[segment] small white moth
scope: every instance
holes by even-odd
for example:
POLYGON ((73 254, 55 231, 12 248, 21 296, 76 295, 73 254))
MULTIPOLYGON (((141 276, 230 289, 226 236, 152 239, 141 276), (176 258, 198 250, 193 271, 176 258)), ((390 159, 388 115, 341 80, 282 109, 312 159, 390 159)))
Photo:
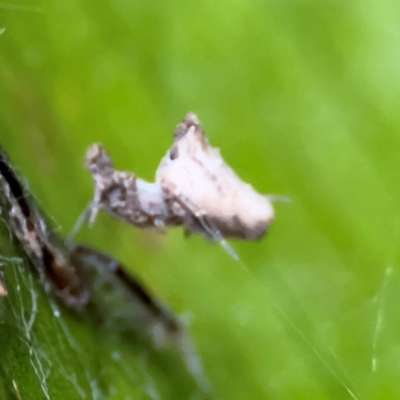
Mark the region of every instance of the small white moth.
POLYGON ((88 150, 86 156, 86 166, 91 173, 95 183, 94 199, 78 221, 72 233, 73 236, 88 217, 93 225, 99 209, 103 209, 110 214, 140 228, 183 226, 187 233, 199 233, 209 240, 220 242, 233 257, 238 258, 226 242, 225 238, 248 240, 257 240, 262 238, 269 228, 274 218, 274 211, 270 197, 260 194, 250 185, 241 180, 223 159, 218 149, 214 148, 210 145, 197 117, 194 113, 189 113, 177 127, 175 131, 173 145, 162 160, 156 172, 156 178, 153 184, 137 178, 133 173, 116 171, 110 158, 105 149, 99 144, 92 145, 88 150))

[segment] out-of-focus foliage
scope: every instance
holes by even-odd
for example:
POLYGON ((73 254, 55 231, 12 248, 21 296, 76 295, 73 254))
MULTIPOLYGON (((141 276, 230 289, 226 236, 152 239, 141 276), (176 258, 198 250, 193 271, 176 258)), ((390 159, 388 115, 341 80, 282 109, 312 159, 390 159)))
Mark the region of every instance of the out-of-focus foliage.
MULTIPOLYGON (((256 1, 200 1, 88 0, 20 1, 0 1, 0 141, 30 183, 31 188, 62 234, 67 233, 92 195, 92 183, 82 164, 85 150, 92 142, 100 142, 109 150, 119 169, 132 171, 151 181, 158 162, 171 143, 174 128, 187 111, 196 111, 212 141, 241 176, 263 192, 285 194, 293 198, 290 204, 276 204, 276 220, 267 239, 259 243, 233 243, 242 261, 236 264, 219 246, 211 246, 199 237, 184 239, 179 229, 164 235, 139 231, 101 214, 93 230, 83 229, 78 239, 95 245, 123 260, 178 313, 189 313, 191 322, 189 328, 201 354, 207 375, 218 399, 250 399, 400 399, 400 322, 397 311, 399 300, 400 182, 399 165, 400 143, 400 27, 398 23, 400 4, 396 1, 256 1)), ((126 359, 114 369, 103 353, 111 348, 112 334, 103 339, 77 316, 64 314, 63 323, 79 340, 79 355, 87 364, 77 363, 73 354, 64 354, 51 339, 61 328, 48 327, 49 303, 38 288, 40 310, 34 325, 40 348, 50 357, 44 371, 52 398, 81 398, 73 379, 74 375, 84 393, 97 393, 89 384, 98 381, 107 397, 118 399, 139 398, 188 398, 190 377, 180 372, 167 355, 139 358, 147 344, 115 344, 126 359)), ((16 398, 15 383, 23 400, 45 398, 28 346, 25 327, 16 333, 14 324, 1 324, 0 389, 16 398)), ((7 264, 5 274, 11 297, 1 305, 3 314, 17 315, 3 305, 18 305, 16 281, 29 282, 17 264, 7 264)))

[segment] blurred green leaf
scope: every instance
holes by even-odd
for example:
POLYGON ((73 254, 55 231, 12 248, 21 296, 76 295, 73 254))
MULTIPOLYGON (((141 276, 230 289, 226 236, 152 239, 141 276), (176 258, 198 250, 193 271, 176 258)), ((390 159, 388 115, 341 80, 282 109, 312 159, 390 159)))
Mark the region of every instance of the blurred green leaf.
MULTIPOLYGON (((156 2, 111 0, 102 2, 66 0, 0 3, 0 141, 27 179, 42 207, 58 222, 60 232, 66 235, 92 195, 92 182, 82 166, 85 149, 93 142, 101 142, 110 151, 118 169, 132 171, 150 181, 162 155, 170 145, 174 127, 190 109, 198 114, 212 142, 241 176, 263 192, 291 196, 291 204, 276 204, 277 218, 268 238, 259 243, 233 243, 243 262, 235 263, 218 246, 210 246, 197 236, 184 241, 180 229, 163 236, 137 230, 102 214, 93 230, 85 229, 78 238, 122 259, 178 313, 190 313, 190 330, 204 362, 206 372, 218 399, 400 399, 399 322, 396 311, 399 300, 399 189, 400 117, 398 102, 400 90, 399 3, 394 1, 244 1, 156 2)), ((59 390, 73 399, 82 397, 71 380, 75 379, 89 399, 96 391, 96 383, 109 398, 158 398, 151 385, 156 387, 159 398, 188 398, 190 389, 178 395, 180 385, 190 380, 185 374, 170 380, 171 357, 154 354, 143 368, 136 353, 149 354, 149 345, 124 343, 118 354, 128 354, 117 366, 97 356, 105 346, 88 325, 65 310, 60 320, 79 340, 79 345, 85 352, 59 349, 51 338, 60 328, 48 328, 52 308, 33 279, 40 306, 35 323, 39 344, 28 347, 20 321, 1 324, 1 386, 15 397, 14 382, 18 385, 22 399, 45 397, 31 357, 48 346, 57 356, 41 362, 52 394, 59 390), (73 361, 81 356, 88 362, 86 366, 73 361), (107 373, 97 374, 107 364, 107 373), (120 372, 126 367, 132 374, 120 372)), ((11 295, 2 302, 3 321, 20 318, 16 285, 18 281, 29 301, 30 280, 27 266, 12 264, 5 271, 11 295)), ((104 341, 120 341, 111 332, 104 341)))

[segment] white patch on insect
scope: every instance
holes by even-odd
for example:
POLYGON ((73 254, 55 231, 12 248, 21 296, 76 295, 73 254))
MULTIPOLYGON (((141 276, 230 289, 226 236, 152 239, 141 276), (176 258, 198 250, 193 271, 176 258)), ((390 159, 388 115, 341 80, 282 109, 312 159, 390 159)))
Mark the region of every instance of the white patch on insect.
MULTIPOLYGON (((194 216, 205 219, 210 228, 219 231, 223 237, 250 240, 260 239, 265 234, 274 218, 274 212, 271 202, 268 197, 259 193, 250 185, 241 180, 237 175, 224 161, 219 150, 211 147, 195 114, 189 113, 178 127, 175 132, 173 145, 161 162, 156 173, 156 183, 162 187, 166 195, 179 200, 194 216)), ((202 226, 193 226, 189 223, 187 228, 191 231, 208 235, 202 226)))

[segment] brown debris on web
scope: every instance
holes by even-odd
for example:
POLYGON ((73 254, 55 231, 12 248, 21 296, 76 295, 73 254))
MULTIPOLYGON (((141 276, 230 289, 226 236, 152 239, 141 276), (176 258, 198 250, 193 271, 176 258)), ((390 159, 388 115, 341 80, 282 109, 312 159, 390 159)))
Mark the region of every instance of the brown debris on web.
POLYGON ((90 246, 70 242, 69 246, 71 257, 74 263, 84 269, 92 284, 96 286, 96 293, 92 293, 92 298, 99 296, 96 302, 102 304, 101 308, 103 315, 108 308, 113 315, 112 319, 116 320, 119 316, 125 320, 130 319, 132 324, 150 334, 158 346, 164 346, 168 337, 178 342, 183 334, 184 328, 180 320, 147 288, 140 281, 132 272, 128 272, 128 268, 115 258, 90 246))
POLYGON ((88 246, 70 242, 69 247, 74 264, 83 268, 87 274, 92 284, 97 289, 92 291, 92 301, 97 305, 106 326, 114 328, 122 325, 125 331, 132 329, 140 333, 144 333, 149 336, 157 347, 167 348, 171 343, 179 352, 188 371, 203 391, 210 392, 210 386, 203 370, 201 359, 184 323, 160 300, 121 262, 110 255, 88 246))
POLYGON ((86 153, 86 166, 91 173, 95 184, 95 192, 93 200, 75 226, 72 237, 79 229, 88 217, 92 226, 100 209, 119 219, 140 228, 149 228, 183 226, 186 233, 199 233, 208 240, 220 242, 232 257, 238 258, 225 239, 259 240, 266 234, 274 218, 273 198, 259 193, 249 184, 243 181, 226 163, 222 157, 219 150, 211 146, 195 113, 189 113, 177 127, 174 134, 173 145, 161 161, 156 172, 155 183, 150 183, 138 178, 134 174, 115 170, 110 157, 104 148, 99 144, 92 145, 86 153))
POLYGON ((73 265, 69 257, 69 252, 63 240, 54 233, 42 215, 33 199, 19 177, 17 172, 11 163, 6 153, 0 147, 0 202, 1 214, 9 230, 18 241, 24 252, 29 258, 39 275, 42 283, 47 292, 53 293, 64 301, 67 305, 80 308, 86 304, 89 298, 89 285, 81 271, 73 265))
MULTIPOLYGON (((157 347, 166 347, 172 343, 181 355, 187 369, 202 389, 208 392, 209 386, 202 369, 200 358, 183 322, 136 277, 117 259, 89 246, 74 243, 61 237, 54 232, 4 151, 0 149, 0 207, 1 217, 38 274, 46 292, 58 298, 67 306, 80 309, 84 308, 91 314, 93 321, 104 326, 115 327, 114 321, 122 321, 127 330, 131 330, 150 338, 157 347)), ((111 164, 105 153, 99 153, 94 147, 92 156, 99 156, 98 163, 103 174, 101 182, 103 191, 110 191, 112 196, 124 193, 128 199, 134 199, 134 193, 121 191, 118 185, 116 193, 112 183, 108 186, 107 169, 111 164)), ((0 299, 8 295, 2 270, 0 272, 0 299)), ((123 182, 126 182, 129 174, 122 173, 123 182)), ((13 259, 0 255, 1 260, 9 261, 13 259)))

